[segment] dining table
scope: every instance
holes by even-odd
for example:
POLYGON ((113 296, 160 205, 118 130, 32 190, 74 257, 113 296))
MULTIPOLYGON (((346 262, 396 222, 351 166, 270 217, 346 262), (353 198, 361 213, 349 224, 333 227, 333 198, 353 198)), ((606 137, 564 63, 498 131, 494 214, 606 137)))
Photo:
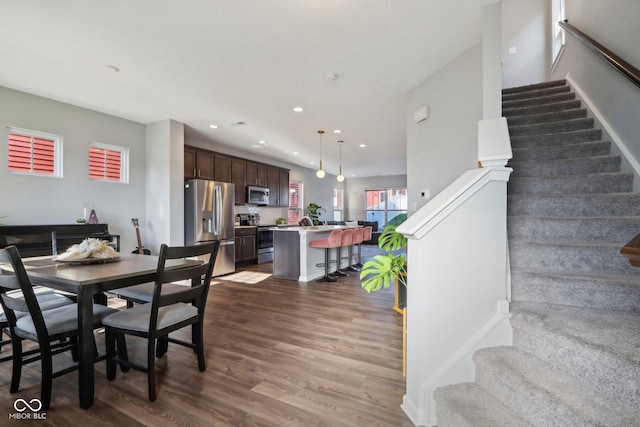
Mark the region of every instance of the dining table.
MULTIPOLYGON (((158 257, 152 255, 120 254, 118 258, 93 262, 58 262, 51 256, 28 258, 23 258, 23 264, 32 283, 77 295, 78 311, 78 326, 79 402, 81 408, 86 409, 92 406, 94 401, 94 364, 93 307, 94 297, 102 296, 104 291, 155 281, 157 274, 158 257)), ((195 265, 203 261, 192 259, 181 259, 179 260, 167 260, 165 269, 173 269, 195 265)), ((12 270, 9 264, 0 265, 1 270, 12 270)))

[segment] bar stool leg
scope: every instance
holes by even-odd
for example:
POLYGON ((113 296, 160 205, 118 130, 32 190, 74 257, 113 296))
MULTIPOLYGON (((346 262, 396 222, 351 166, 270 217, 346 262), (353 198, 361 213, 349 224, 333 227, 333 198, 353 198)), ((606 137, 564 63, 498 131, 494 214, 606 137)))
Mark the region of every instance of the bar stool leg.
POLYGON ((318 282, 335 282, 338 280, 334 277, 331 277, 329 273, 329 248, 324 248, 325 254, 325 260, 324 264, 325 272, 324 276, 318 279, 315 280, 318 282))
POLYGON ((336 270, 332 273, 329 274, 332 276, 336 276, 343 277, 348 276, 348 274, 340 270, 341 254, 341 249, 340 245, 337 249, 336 266, 336 270))
POLYGON ((348 248, 348 263, 347 267, 344 268, 340 271, 347 272, 355 272, 360 271, 356 266, 352 264, 353 254, 353 245, 349 245, 348 248))
POLYGON ((361 250, 361 243, 358 244, 357 258, 358 262, 353 266, 357 268, 357 269, 361 269, 363 268, 361 250))

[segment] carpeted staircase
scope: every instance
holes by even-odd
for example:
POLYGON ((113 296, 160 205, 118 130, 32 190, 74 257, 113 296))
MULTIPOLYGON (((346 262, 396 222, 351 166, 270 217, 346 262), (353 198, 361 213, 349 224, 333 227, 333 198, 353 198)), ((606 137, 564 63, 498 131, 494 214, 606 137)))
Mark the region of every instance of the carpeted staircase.
POLYGON ((633 268, 618 251, 640 231, 640 195, 632 192, 632 175, 620 172, 621 158, 610 155, 611 142, 602 140, 602 135, 567 83, 563 80, 503 90, 503 115, 507 117, 513 150, 512 175, 508 187, 508 229, 512 282, 512 305, 513 347, 499 347, 483 349, 475 353, 476 382, 440 387, 436 392, 438 426, 640 426, 640 268, 633 268))

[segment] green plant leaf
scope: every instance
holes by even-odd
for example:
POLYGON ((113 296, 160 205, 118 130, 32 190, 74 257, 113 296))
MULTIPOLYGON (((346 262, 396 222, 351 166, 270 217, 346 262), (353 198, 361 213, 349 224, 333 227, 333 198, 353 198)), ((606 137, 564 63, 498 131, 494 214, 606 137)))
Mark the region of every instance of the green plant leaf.
POLYGON ((395 256, 391 254, 385 255, 376 255, 373 259, 368 261, 364 264, 360 274, 361 286, 369 292, 376 291, 384 288, 388 288, 393 282, 394 284, 397 276, 401 282, 406 285, 405 276, 405 257, 402 255, 395 256))
POLYGON ((379 248, 386 251, 390 251, 402 249, 407 246, 407 238, 403 235, 396 231, 397 226, 391 225, 387 225, 382 233, 379 237, 378 244, 379 248))

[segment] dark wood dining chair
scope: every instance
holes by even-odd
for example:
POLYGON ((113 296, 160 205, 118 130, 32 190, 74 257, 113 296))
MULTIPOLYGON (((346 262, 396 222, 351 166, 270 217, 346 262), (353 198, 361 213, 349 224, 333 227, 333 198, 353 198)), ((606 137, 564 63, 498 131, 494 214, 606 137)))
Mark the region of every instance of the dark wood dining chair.
MULTIPOLYGON (((0 250, 0 263, 11 263, 14 275, 0 274, 0 302, 6 317, 11 337, 13 366, 10 392, 15 394, 19 389, 23 365, 40 360, 41 364, 41 389, 40 400, 42 405, 41 410, 45 410, 51 405, 52 379, 78 369, 77 363, 54 372, 52 359, 54 355, 71 350, 73 360, 77 361, 78 325, 78 308, 76 303, 67 304, 54 308, 42 310, 32 284, 27 274, 18 250, 14 245, 0 250), (38 349, 23 351, 22 344, 25 339, 38 343, 38 349)), ((94 328, 100 327, 103 318, 117 310, 96 304, 93 308, 93 318, 94 328)), ((124 339, 121 335, 118 339, 118 349, 122 352, 122 357, 126 359, 126 350, 124 346, 124 339)), ((98 357, 96 349, 96 360, 102 360, 106 356, 98 357)))
POLYGON ((192 348, 197 355, 199 371, 206 370, 204 355, 203 334, 203 321, 207 298, 214 266, 219 247, 219 240, 211 243, 192 246, 170 247, 163 244, 160 249, 155 286, 151 303, 139 305, 110 315, 103 319, 106 333, 107 363, 107 378, 112 381, 116 376, 116 362, 147 374, 148 382, 148 396, 150 401, 156 401, 155 357, 162 357, 167 351, 169 342, 192 348), (116 353, 116 337, 119 333, 147 338, 147 362, 146 366, 122 359, 116 353), (167 260, 208 256, 208 262, 183 268, 167 269, 165 265, 167 260), (163 293, 163 287, 166 283, 190 280, 192 286, 182 286, 181 290, 170 293, 163 293), (170 337, 169 334, 190 325, 192 326, 191 342, 170 337))
MULTIPOLYGON (((59 294, 52 289, 46 288, 47 287, 34 286, 34 293, 38 302, 40 309, 44 311, 72 304, 76 301, 63 295, 59 294)), ((2 351, 2 347, 11 344, 11 335, 9 331, 9 322, 5 313, 0 304, 0 352, 2 351)), ((24 297, 21 290, 14 290, 9 292, 11 297, 24 299, 24 297)), ((0 356, 0 363, 8 361, 13 359, 12 354, 0 356)), ((28 314, 29 313, 15 312, 16 317, 20 317, 28 314)))

